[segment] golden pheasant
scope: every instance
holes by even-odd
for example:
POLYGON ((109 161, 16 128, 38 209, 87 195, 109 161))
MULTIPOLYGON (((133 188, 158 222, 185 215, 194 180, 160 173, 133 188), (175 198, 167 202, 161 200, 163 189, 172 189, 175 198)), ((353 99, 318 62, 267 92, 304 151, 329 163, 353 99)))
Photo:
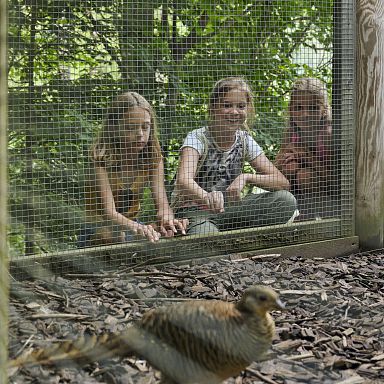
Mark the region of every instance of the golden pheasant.
POLYGON ((216 300, 191 301, 153 309, 147 312, 140 321, 131 326, 121 333, 108 333, 97 336, 59 343, 50 348, 37 350, 26 356, 22 356, 9 362, 10 367, 41 364, 58 364, 71 362, 80 365, 113 357, 124 357, 134 354, 146 359, 149 363, 162 372, 162 384, 215 384, 240 373, 252 362, 263 359, 271 344, 274 334, 274 322, 268 311, 284 308, 276 292, 266 286, 253 286, 245 290, 239 302, 233 303, 216 300))

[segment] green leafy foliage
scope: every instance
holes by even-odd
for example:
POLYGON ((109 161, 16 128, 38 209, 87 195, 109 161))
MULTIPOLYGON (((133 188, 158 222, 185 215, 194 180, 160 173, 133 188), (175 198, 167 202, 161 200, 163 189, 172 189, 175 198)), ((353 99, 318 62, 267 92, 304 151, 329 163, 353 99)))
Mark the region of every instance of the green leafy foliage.
MULTIPOLYGON (((13 254, 41 252, 75 247, 76 233, 83 219, 83 179, 87 172, 87 150, 102 121, 105 109, 113 97, 123 90, 136 90, 150 100, 158 112, 161 143, 166 161, 166 184, 170 187, 177 167, 179 146, 187 132, 202 125, 206 119, 206 105, 213 82, 230 75, 244 75, 253 87, 257 117, 252 133, 271 159, 276 155, 284 126, 288 92, 293 80, 302 75, 319 76, 330 84, 332 40, 332 1, 270 0, 251 1, 161 0, 130 1, 116 0, 53 0, 35 1, 9 0, 9 120, 10 246, 13 254), (33 248, 23 247, 26 242, 33 242, 33 248)), ((148 192, 144 205, 145 216, 153 218, 153 206, 148 192)))

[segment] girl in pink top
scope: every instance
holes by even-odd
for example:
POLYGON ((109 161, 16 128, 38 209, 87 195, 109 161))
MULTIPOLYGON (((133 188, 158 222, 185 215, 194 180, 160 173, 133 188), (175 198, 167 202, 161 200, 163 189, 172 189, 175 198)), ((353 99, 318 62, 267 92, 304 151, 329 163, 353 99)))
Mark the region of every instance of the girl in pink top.
POLYGON ((291 92, 289 106, 289 126, 285 134, 281 148, 276 158, 275 164, 288 179, 291 185, 291 190, 299 200, 312 201, 330 193, 332 189, 331 179, 332 175, 332 167, 334 167, 332 145, 331 111, 326 88, 323 82, 315 78, 300 78, 294 84, 291 92))

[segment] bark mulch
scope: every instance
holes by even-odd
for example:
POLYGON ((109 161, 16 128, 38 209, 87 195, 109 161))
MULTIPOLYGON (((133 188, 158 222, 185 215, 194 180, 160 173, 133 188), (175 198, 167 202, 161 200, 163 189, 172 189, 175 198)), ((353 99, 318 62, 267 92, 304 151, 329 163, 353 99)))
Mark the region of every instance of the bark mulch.
MULTIPOLYGON (((241 376, 228 380, 226 384, 257 383, 315 383, 336 383, 341 384, 384 383, 384 250, 357 254, 335 259, 265 258, 242 259, 234 256, 222 260, 194 266, 187 265, 145 266, 89 275, 66 275, 45 281, 14 282, 11 289, 9 334, 10 358, 32 348, 44 346, 56 340, 70 339, 82 334, 95 334, 105 331, 122 331, 132 319, 138 319, 148 308, 188 299, 214 299, 233 300, 238 298, 246 287, 256 283, 269 285, 279 291, 282 299, 287 305, 287 311, 272 313, 276 321, 277 335, 274 345, 279 357, 265 362, 252 364, 241 376)), ((151 384, 159 381, 159 374, 144 361, 132 358, 88 365, 83 369, 75 367, 34 367, 10 372, 10 383, 80 383, 84 384, 101 383, 130 383, 151 384)))

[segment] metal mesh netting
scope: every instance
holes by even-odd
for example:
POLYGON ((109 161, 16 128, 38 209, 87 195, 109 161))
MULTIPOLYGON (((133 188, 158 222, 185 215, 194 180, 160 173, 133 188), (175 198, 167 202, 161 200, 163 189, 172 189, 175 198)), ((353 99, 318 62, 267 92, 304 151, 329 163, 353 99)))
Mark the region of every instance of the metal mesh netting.
POLYGON ((352 234, 353 160, 353 64, 352 1, 306 1, 294 0, 256 1, 111 1, 15 1, 9 1, 9 209, 10 215, 9 244, 12 257, 76 250, 81 254, 89 247, 112 244, 132 246, 132 255, 171 255, 201 247, 200 257, 211 254, 334 238, 352 234), (178 224, 189 218, 187 237, 177 232, 176 239, 165 239, 172 234, 173 213, 178 224))

